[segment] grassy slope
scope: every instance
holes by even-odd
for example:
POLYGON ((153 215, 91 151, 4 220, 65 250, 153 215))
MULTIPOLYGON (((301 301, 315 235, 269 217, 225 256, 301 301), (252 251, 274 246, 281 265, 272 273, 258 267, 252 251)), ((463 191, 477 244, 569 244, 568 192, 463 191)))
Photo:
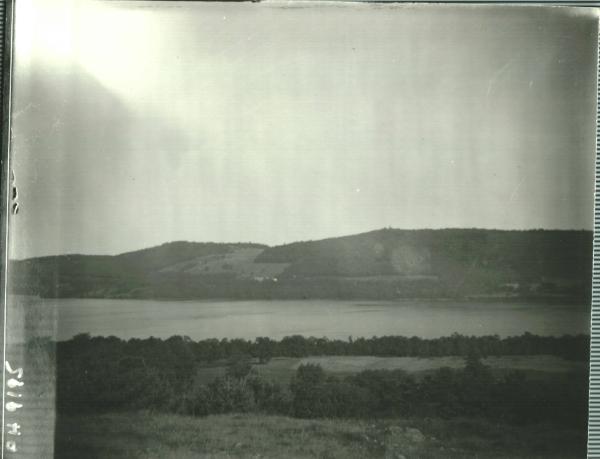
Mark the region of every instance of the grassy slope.
POLYGON ((268 458, 413 458, 556 458, 585 457, 585 433, 559 429, 551 426, 510 427, 468 420, 392 420, 386 421, 320 420, 303 420, 277 416, 251 415, 223 415, 198 418, 140 412, 136 413, 59 418, 57 428, 56 457, 63 458, 268 458))

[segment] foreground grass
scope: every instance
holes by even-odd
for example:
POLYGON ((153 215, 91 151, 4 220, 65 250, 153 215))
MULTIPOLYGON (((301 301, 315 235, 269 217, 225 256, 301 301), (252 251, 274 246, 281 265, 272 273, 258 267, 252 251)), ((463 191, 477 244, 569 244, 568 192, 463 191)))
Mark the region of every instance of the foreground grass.
POLYGON ((235 415, 220 415, 197 418, 144 412, 85 416, 62 416, 57 419, 56 457, 63 458, 297 458, 351 459, 356 458, 466 458, 574 458, 585 457, 585 431, 568 430, 549 425, 514 427, 475 420, 458 420, 446 421, 437 419, 369 421, 349 420, 303 420, 279 416, 269 416, 253 414, 235 415))

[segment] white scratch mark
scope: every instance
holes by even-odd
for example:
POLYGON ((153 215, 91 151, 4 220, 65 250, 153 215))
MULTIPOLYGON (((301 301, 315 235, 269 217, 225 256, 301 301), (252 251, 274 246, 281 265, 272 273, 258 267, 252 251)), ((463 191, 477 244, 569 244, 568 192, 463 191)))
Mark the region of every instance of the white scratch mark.
POLYGON ((521 187, 524 182, 525 178, 522 178, 515 187, 512 192, 509 199, 509 202, 512 202, 516 197, 521 187))
POLYGON ((13 120, 16 119, 27 112, 34 108, 38 108, 38 104, 35 104, 31 102, 26 105, 26 106, 19 110, 13 113, 12 118, 13 120))
POLYGON ((64 124, 60 117, 56 117, 51 127, 51 132, 54 132, 60 129, 64 124))
POLYGON ((488 83, 487 92, 486 96, 489 96, 492 90, 492 88, 496 83, 498 80, 502 75, 504 73, 509 69, 512 63, 512 59, 510 59, 499 69, 498 69, 489 81, 488 83))

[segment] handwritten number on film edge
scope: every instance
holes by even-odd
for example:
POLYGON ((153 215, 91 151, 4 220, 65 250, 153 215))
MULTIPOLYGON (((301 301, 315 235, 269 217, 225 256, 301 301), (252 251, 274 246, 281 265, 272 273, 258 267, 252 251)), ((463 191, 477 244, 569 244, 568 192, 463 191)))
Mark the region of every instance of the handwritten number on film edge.
MULTIPOLYGON (((22 387, 25 383, 21 380, 23 376, 23 368, 18 368, 13 370, 9 362, 5 360, 5 368, 8 373, 13 376, 6 383, 9 389, 14 389, 22 387)), ((21 436, 20 425, 16 422, 9 422, 3 427, 8 429, 6 434, 13 436, 21 436)), ((5 408, 9 413, 14 413, 18 410, 23 407, 23 404, 10 400, 5 404, 5 408)), ((17 452, 17 444, 15 439, 6 440, 6 449, 11 452, 17 452)), ((5 392, 7 396, 13 398, 21 398, 22 394, 9 390, 5 392)))

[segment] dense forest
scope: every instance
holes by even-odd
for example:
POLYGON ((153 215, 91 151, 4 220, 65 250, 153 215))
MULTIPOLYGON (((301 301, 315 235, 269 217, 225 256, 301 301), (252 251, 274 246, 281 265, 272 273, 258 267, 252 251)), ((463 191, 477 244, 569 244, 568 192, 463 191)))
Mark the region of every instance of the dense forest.
POLYGON ((415 230, 383 229, 362 234, 316 241, 299 242, 273 247, 249 243, 224 244, 216 243, 172 242, 156 247, 114 256, 74 255, 53 256, 12 261, 10 271, 13 293, 50 297, 137 298, 183 299, 192 298, 273 299, 329 298, 334 299, 368 299, 502 297, 556 298, 587 302, 591 293, 592 232, 548 230, 509 231, 470 229, 415 230))
POLYGON ((513 338, 453 336, 431 340, 395 337, 333 341, 294 336, 277 341, 261 338, 254 340, 207 340, 195 342, 185 337, 175 336, 166 340, 152 338, 123 340, 113 337, 94 337, 84 334, 63 342, 30 342, 30 346, 47 346, 57 364, 57 413, 93 413, 145 409, 199 416, 217 413, 242 412, 259 412, 307 418, 329 417, 368 418, 439 416, 443 417, 474 416, 515 423, 546 421, 582 427, 586 421, 587 397, 587 375, 583 372, 564 377, 554 376, 541 380, 528 378, 525 373, 514 371, 500 375, 493 373, 480 359, 487 355, 523 354, 550 354, 585 360, 589 343, 588 336, 543 337, 527 334, 513 338), (359 355, 364 352, 373 355, 410 355, 417 356, 462 355, 467 363, 463 369, 440 368, 419 378, 400 370, 365 371, 342 377, 328 374, 318 365, 300 365, 289 384, 263 377, 256 371, 256 366, 274 356, 331 355, 359 355), (226 373, 207 383, 199 381, 197 372, 201 368, 215 364, 226 366, 226 373))

